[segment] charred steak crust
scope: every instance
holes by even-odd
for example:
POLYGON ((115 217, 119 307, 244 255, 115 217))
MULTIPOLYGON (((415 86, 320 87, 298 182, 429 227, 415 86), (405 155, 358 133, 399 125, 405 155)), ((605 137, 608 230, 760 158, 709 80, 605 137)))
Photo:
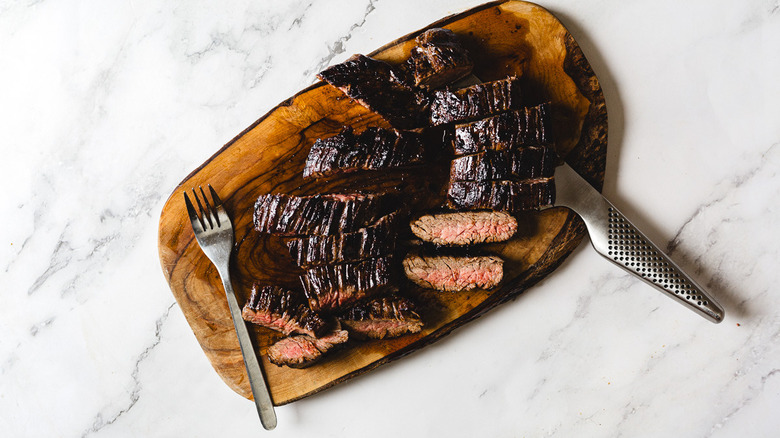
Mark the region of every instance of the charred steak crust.
POLYGON ((322 80, 336 87, 349 97, 383 117, 394 127, 407 128, 423 126, 427 116, 428 98, 425 93, 406 84, 401 75, 390 64, 359 54, 351 57, 344 62, 327 68, 317 75, 322 80))
POLYGON ((450 173, 450 181, 483 181, 506 180, 518 180, 553 177, 557 161, 557 155, 551 147, 539 146, 530 146, 519 149, 494 151, 490 150, 474 154, 457 157, 451 162, 450 173))
POLYGON ((409 223, 412 233, 424 241, 443 246, 458 245, 470 245, 484 243, 505 241, 512 237, 516 232, 518 224, 515 218, 506 212, 490 211, 476 211, 472 212, 457 212, 423 215, 409 223))
POLYGON ((267 353, 270 362, 278 366, 288 366, 292 368, 304 368, 316 363, 328 352, 337 349, 348 341, 349 336, 346 330, 337 329, 320 338, 317 338, 306 335, 293 336, 282 339, 269 347, 267 353))
POLYGON ((519 79, 515 77, 483 83, 455 90, 447 89, 435 91, 432 96, 430 108, 430 124, 436 126, 449 123, 480 119, 512 109, 520 108, 522 103, 519 79))
POLYGON ((404 270, 407 278, 422 287, 441 291, 454 292, 470 290, 478 288, 485 289, 491 289, 497 286, 503 277, 503 260, 495 256, 460 257, 446 256, 429 256, 410 254, 403 261, 404 270))
POLYGON ((470 74, 473 68, 473 63, 467 51, 456 34, 449 29, 435 28, 426 31, 415 39, 417 46, 412 48, 410 56, 401 68, 410 84, 414 86, 429 89, 435 89, 460 79, 470 74))
POLYGON ((244 320, 278 331, 286 335, 297 333, 315 336, 323 334, 328 329, 328 323, 308 307, 305 303, 304 298, 300 292, 292 291, 276 286, 264 286, 254 285, 250 299, 243 308, 242 315, 244 320))
POLYGON ((324 236, 308 236, 293 239, 287 242, 287 246, 292 256, 299 266, 305 267, 348 262, 353 262, 392 255, 396 247, 397 233, 396 226, 399 213, 392 213, 379 219, 376 223, 355 232, 324 236))
POLYGON ((361 170, 375 170, 397 168, 423 163, 423 145, 421 135, 414 132, 390 130, 373 127, 366 129, 359 135, 355 135, 351 127, 345 127, 340 133, 332 137, 316 140, 309 153, 304 167, 303 178, 328 176, 340 172, 346 173, 361 170))
POLYGON ((461 155, 472 154, 488 150, 507 150, 529 145, 547 145, 551 144, 550 109, 549 102, 543 104, 507 112, 469 123, 459 124, 455 126, 452 144, 455 155, 461 155))
POLYGON ((423 322, 416 310, 414 303, 407 298, 393 294, 389 296, 377 298, 367 302, 357 304, 342 314, 339 319, 344 327, 356 338, 365 338, 380 339, 397 337, 407 333, 417 333, 421 331, 423 322))
POLYGON ((392 278, 391 258, 383 257, 354 263, 345 263, 341 264, 310 267, 301 277, 304 293, 309 302, 310 308, 318 312, 330 312, 341 309, 366 297, 380 293, 389 288, 392 278))
POLYGON ((327 235, 355 231, 375 221, 381 214, 383 196, 354 194, 344 195, 318 195, 302 197, 282 194, 261 195, 255 203, 253 219, 255 228, 259 232, 289 236, 304 235, 327 235))
POLYGON ((512 213, 538 209, 542 207, 553 205, 555 200, 555 186, 553 177, 518 181, 460 181, 450 182, 447 195, 449 207, 457 209, 486 209, 504 211, 512 213))

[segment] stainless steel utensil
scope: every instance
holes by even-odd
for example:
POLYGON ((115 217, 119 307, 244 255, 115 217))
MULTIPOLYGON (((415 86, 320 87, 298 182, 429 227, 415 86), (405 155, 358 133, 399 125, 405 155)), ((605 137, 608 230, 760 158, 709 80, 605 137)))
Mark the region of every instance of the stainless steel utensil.
POLYGON ((556 168, 555 176, 556 196, 555 206, 568 206, 582 218, 589 232, 591 243, 598 253, 619 266, 657 288, 673 299, 716 324, 724 319, 724 310, 706 291, 686 274, 640 231, 610 202, 566 163, 556 168))
POLYGON ((205 254, 217 268, 219 275, 222 280, 231 314, 257 409, 263 427, 268 430, 274 429, 278 423, 267 385, 254 350, 234 292, 230 278, 229 265, 232 247, 234 242, 234 234, 231 222, 215 190, 209 185, 212 200, 211 204, 200 186, 202 201, 193 187, 192 192, 198 207, 198 212, 184 191, 184 198, 196 239, 205 254))

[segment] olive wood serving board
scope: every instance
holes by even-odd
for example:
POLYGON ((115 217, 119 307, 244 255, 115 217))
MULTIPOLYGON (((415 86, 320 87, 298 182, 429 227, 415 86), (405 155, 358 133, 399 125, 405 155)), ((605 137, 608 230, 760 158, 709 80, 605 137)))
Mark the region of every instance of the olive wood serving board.
MULTIPOLYGON (((181 192, 190 188, 210 184, 217 190, 234 222, 236 241, 232 264, 234 288, 241 303, 248 299, 253 280, 299 288, 297 269, 279 237, 256 234, 252 227, 252 205, 259 195, 269 193, 308 194, 392 190, 402 195, 414 213, 441 205, 450 158, 444 153, 425 168, 354 174, 307 182, 300 176, 309 149, 317 138, 331 136, 347 124, 358 130, 368 126, 388 127, 386 122, 321 81, 278 105, 237 136, 182 181, 164 205, 159 224, 159 254, 164 274, 178 303, 208 359, 224 381, 241 396, 252 397, 224 293, 216 270, 199 248, 190 225, 181 192)), ((522 77, 528 105, 551 100, 556 148, 561 155, 596 187, 601 188, 606 155, 607 121, 605 102, 597 78, 571 35, 553 15, 536 4, 519 1, 498 1, 441 20, 376 50, 368 55, 394 64, 406 60, 418 34, 431 27, 446 27, 460 35, 475 61, 474 74, 485 81, 516 75, 522 77)), ((310 368, 300 370, 270 365, 264 351, 282 335, 264 328, 249 325, 275 405, 282 405, 326 389, 428 345, 499 304, 513 298, 554 270, 580 242, 586 230, 578 216, 564 207, 518 215, 519 231, 510 241, 482 248, 505 259, 504 281, 495 290, 460 293, 427 292, 399 279, 402 291, 424 304, 421 314, 426 324, 421 333, 390 340, 354 341, 310 368)))

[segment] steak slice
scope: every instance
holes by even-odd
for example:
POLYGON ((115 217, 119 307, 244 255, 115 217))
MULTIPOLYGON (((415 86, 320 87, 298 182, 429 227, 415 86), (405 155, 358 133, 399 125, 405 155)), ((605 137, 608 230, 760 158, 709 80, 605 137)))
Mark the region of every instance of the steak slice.
POLYGON ((504 211, 512 213, 538 209, 542 207, 553 205, 555 200, 555 186, 553 178, 541 178, 518 181, 460 181, 450 182, 448 189, 448 204, 451 208, 464 209, 486 209, 504 211))
POLYGON ((414 86, 429 89, 435 89, 462 78, 470 74, 473 68, 473 63, 457 35, 449 29, 435 28, 427 31, 418 36, 415 40, 418 45, 411 50, 411 56, 402 66, 409 82, 414 86))
POLYGON ((372 127, 365 130, 359 135, 355 136, 351 127, 345 127, 340 133, 332 137, 316 140, 309 153, 304 167, 303 178, 327 176, 341 172, 346 173, 361 170, 377 170, 403 167, 423 163, 423 145, 421 135, 413 132, 390 130, 372 127))
POLYGON ((469 245, 483 243, 506 241, 516 232, 518 224, 515 218, 508 213, 493 211, 480 211, 478 212, 459 212, 424 215, 410 223, 411 231, 418 237, 424 241, 433 243, 437 245, 469 245))
POLYGON ((412 281, 421 287, 443 291, 452 292, 472 290, 477 288, 486 289, 492 289, 500 282, 503 276, 503 260, 495 256, 457 257, 449 256, 432 256, 410 255, 403 260, 403 265, 406 276, 412 281))
POLYGON ((376 339, 393 338, 409 333, 419 333, 424 323, 417 313, 413 302, 407 298, 396 295, 391 295, 355 305, 339 317, 340 322, 350 333, 353 338, 362 339, 367 338, 376 339))
POLYGON ((490 150, 471 155, 457 157, 451 162, 450 171, 450 181, 473 181, 518 180, 553 177, 557 161, 557 155, 551 147, 541 146, 529 146, 518 149, 497 151, 490 150))
POLYGON ((275 286, 264 286, 254 285, 250 299, 243 308, 242 315, 244 320, 278 331, 286 335, 297 333, 313 336, 321 335, 328 328, 328 324, 318 315, 306 306, 304 298, 300 292, 292 291, 275 286))
POLYGON ((456 155, 472 154, 488 150, 505 150, 512 149, 525 145, 546 145, 551 142, 550 113, 550 106, 548 102, 539 105, 508 112, 485 118, 474 122, 459 124, 455 126, 452 144, 456 155))
POLYGON ((425 122, 428 99, 424 93, 404 83, 399 73, 394 70, 392 66, 384 62, 358 54, 351 57, 344 62, 327 68, 317 75, 322 80, 336 87, 345 94, 370 110, 375 112, 387 120, 393 127, 406 128, 422 126, 425 122))
POLYGON ((310 308, 318 312, 329 312, 343 308, 363 298, 382 292, 390 286, 391 276, 390 257, 383 257, 354 263, 346 263, 334 265, 318 266, 307 269, 305 274, 301 276, 301 280, 306 298, 308 299, 310 308))
POLYGON ((382 195, 342 194, 318 195, 302 197, 282 194, 261 195, 255 203, 253 218, 255 229, 260 232, 289 236, 302 235, 328 235, 343 232, 352 232, 376 221, 381 214, 381 208, 383 199, 382 195))
POLYGON ((515 77, 483 83, 455 90, 449 89, 434 91, 430 107, 430 124, 434 126, 450 123, 479 119, 509 110, 521 107, 521 96, 519 79, 515 77))
POLYGON ((337 329, 320 338, 304 335, 293 336, 282 339, 269 347, 267 353, 270 362, 278 366, 288 366, 292 368, 305 368, 317 362, 329 351, 331 351, 341 346, 347 342, 349 336, 346 330, 337 329))
POLYGON ((392 213, 381 218, 374 224, 354 232, 325 236, 307 236, 290 240, 287 244, 290 253, 299 266, 305 267, 348 262, 353 262, 392 255, 395 249, 397 236, 396 225, 398 213, 392 213))

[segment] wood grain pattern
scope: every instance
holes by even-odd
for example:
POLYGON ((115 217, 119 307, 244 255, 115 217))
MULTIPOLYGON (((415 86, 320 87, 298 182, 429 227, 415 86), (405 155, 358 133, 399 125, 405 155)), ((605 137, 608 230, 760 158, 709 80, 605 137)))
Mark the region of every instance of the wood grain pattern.
MULTIPOLYGON (((388 190, 402 195, 415 212, 441 205, 449 163, 446 158, 432 163, 422 172, 415 170, 353 174, 306 182, 301 177, 302 166, 310 147, 317 138, 336 134, 344 124, 360 129, 369 126, 388 126, 382 119, 346 98, 333 87, 319 83, 286 100, 245 130, 181 182, 164 206, 159 223, 159 253, 163 271, 175 297, 209 360, 225 382, 240 395, 252 398, 230 315, 217 272, 199 249, 189 223, 181 194, 184 189, 210 183, 217 189, 234 221, 236 240, 233 263, 234 286, 240 302, 247 300, 252 282, 259 280, 298 288, 298 270, 278 237, 260 235, 252 230, 252 205, 258 195, 276 192, 303 194, 365 190, 377 191, 388 190)), ((548 100, 553 104, 553 128, 558 151, 598 187, 602 186, 606 152, 606 108, 598 81, 572 36, 554 16, 536 4, 517 1, 493 2, 439 21, 427 27, 446 27, 461 35, 475 60, 475 74, 485 81, 522 73, 529 105, 548 100)), ((424 304, 422 315, 426 323, 422 333, 391 340, 356 342, 311 368, 299 370, 269 365, 264 353, 268 346, 280 338, 279 334, 260 327, 249 327, 260 354, 274 403, 278 406, 315 393, 419 349, 530 287, 555 269, 580 242, 585 231, 581 220, 567 209, 555 208, 519 216, 520 230, 511 241, 485 247, 506 260, 504 282, 495 290, 453 294, 426 291, 403 282, 403 290, 424 304)), ((425 28, 382 47, 369 55, 396 64, 407 58, 415 37, 425 28)))

